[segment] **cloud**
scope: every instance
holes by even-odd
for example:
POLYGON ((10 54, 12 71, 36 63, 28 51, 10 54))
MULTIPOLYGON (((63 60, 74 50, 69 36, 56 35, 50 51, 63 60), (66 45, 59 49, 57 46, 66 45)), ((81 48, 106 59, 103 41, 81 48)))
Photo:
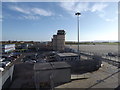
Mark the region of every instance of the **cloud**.
POLYGON ((81 11, 79 12, 88 11, 94 12, 99 11, 103 11, 108 5, 104 3, 96 3, 92 6, 90 6, 90 3, 86 2, 61 2, 60 5, 62 8, 69 12, 72 11, 81 11))
POLYGON ((109 5, 101 3, 97 3, 93 5, 91 9, 91 12, 100 11, 102 11, 109 5))
POLYGON ((37 8, 34 8, 30 10, 35 14, 45 16, 52 16, 54 14, 52 12, 44 10, 44 9, 37 8))
POLYGON ((61 2, 60 5, 61 7, 68 11, 73 11, 75 8, 76 2, 61 2))
POLYGON ((109 22, 113 22, 119 19, 117 18, 119 17, 116 17, 112 18, 106 18, 105 20, 109 22))
POLYGON ((54 14, 50 11, 49 11, 39 8, 28 8, 24 7, 24 8, 16 6, 11 6, 10 8, 13 10, 20 12, 24 14, 36 15, 47 16, 52 16, 54 14))
POLYGON ((73 12, 78 12, 76 11, 83 12, 89 11, 92 12, 98 12, 103 13, 105 8, 108 6, 106 3, 94 3, 91 7, 90 3, 86 2, 61 2, 60 4, 60 8, 61 7, 69 13, 72 13, 73 15, 73 12))
POLYGON ((36 8, 24 7, 12 6, 8 7, 12 10, 22 13, 23 15, 21 18, 32 20, 32 19, 35 20, 39 19, 40 16, 50 16, 54 15, 54 13, 48 10, 43 9, 39 8, 36 8))
POLYGON ((60 4, 60 8, 61 7, 73 16, 73 12, 74 13, 78 11, 82 13, 83 12, 87 12, 88 11, 94 13, 102 19, 108 22, 112 22, 117 20, 118 19, 115 15, 115 17, 107 18, 109 17, 105 14, 107 14, 105 10, 106 7, 107 9, 108 5, 107 3, 103 3, 103 2, 91 4, 87 2, 61 2, 60 4))
POLYGON ((104 20, 108 22, 113 22, 117 20, 118 20, 118 16, 111 16, 113 17, 109 16, 108 17, 108 13, 102 12, 97 14, 99 15, 98 16, 104 20))
POLYGON ((60 4, 60 8, 61 6, 64 10, 69 11, 67 12, 73 14, 73 12, 75 12, 80 11, 78 12, 88 11, 89 9, 89 3, 85 2, 81 3, 83 2, 61 2, 60 4))
POLYGON ((10 9, 20 12, 26 14, 30 14, 30 10, 28 10, 15 6, 10 6, 10 9))
POLYGON ((41 18, 39 16, 29 15, 24 15, 18 18, 20 19, 24 19, 33 20, 37 20, 41 18))

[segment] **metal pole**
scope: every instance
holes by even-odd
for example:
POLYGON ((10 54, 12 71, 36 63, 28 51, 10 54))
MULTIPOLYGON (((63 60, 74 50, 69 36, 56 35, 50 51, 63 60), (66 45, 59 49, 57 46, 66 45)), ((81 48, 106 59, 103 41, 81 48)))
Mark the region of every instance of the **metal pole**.
POLYGON ((77 15, 77 20, 78 26, 77 24, 78 28, 78 60, 80 60, 80 56, 79 45, 79 15, 80 15, 82 14, 78 12, 74 14, 77 15))
POLYGON ((79 15, 77 16, 78 22, 78 60, 80 60, 80 58, 79 53, 80 55, 79 50, 79 15))

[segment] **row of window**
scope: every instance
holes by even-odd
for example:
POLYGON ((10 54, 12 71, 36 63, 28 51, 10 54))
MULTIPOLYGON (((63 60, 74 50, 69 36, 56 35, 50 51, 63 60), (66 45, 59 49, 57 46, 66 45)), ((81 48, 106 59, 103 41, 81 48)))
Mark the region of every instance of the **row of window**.
POLYGON ((70 61, 74 60, 77 60, 79 58, 77 57, 68 57, 70 58, 67 57, 65 58, 61 58, 61 61, 72 60, 70 61))

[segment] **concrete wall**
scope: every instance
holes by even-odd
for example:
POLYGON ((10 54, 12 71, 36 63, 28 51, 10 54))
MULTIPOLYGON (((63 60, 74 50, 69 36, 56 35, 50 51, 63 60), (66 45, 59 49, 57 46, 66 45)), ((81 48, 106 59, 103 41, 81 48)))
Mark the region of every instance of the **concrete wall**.
POLYGON ((1 90, 3 85, 8 82, 5 81, 8 81, 9 78, 11 82, 12 81, 12 77, 14 68, 14 65, 13 65, 9 67, 8 67, 2 72, 0 72, 0 90, 1 90))
POLYGON ((35 71, 34 75, 36 76, 34 76, 36 87, 36 88, 40 88, 40 83, 42 82, 46 82, 51 84, 52 81, 53 83, 53 85, 57 83, 62 83, 71 81, 71 72, 70 68, 66 68, 64 69, 59 69, 47 70, 39 71, 35 71))
POLYGON ((65 35, 54 35, 53 38, 53 50, 63 51, 65 48, 65 35))
POLYGON ((65 34, 56 34, 58 35, 53 35, 52 43, 53 47, 53 50, 62 51, 64 51, 65 47, 65 34))
POLYGON ((57 50, 62 51, 65 49, 65 35, 57 35, 57 50))
POLYGON ((53 43, 52 41, 53 50, 57 50, 57 35, 53 35, 53 43))

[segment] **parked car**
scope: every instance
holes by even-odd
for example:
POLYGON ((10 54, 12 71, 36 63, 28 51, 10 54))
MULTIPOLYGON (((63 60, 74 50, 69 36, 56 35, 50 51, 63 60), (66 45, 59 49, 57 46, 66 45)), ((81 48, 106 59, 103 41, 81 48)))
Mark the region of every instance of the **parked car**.
POLYGON ((6 64, 2 62, 0 62, 0 66, 1 68, 5 68, 6 66, 6 64))
POLYGON ((36 63, 36 61, 34 60, 27 60, 24 62, 31 63, 36 63))
POLYGON ((5 59, 9 57, 6 56, 2 56, 2 58, 6 58, 5 59))
POLYGON ((12 62, 8 61, 3 61, 2 63, 6 66, 7 66, 12 62))
POLYGON ((118 56, 114 54, 110 52, 109 51, 108 56, 112 56, 113 57, 118 56))
POLYGON ((6 58, 8 59, 4 59, 3 61, 7 61, 11 62, 13 60, 10 58, 6 58))
POLYGON ((5 70, 4 69, 4 68, 0 67, 0 72, 5 70))
POLYGON ((6 59, 4 58, 0 58, 0 62, 1 62, 6 59))
POLYGON ((17 58, 17 56, 12 56, 10 57, 14 62, 17 58))

